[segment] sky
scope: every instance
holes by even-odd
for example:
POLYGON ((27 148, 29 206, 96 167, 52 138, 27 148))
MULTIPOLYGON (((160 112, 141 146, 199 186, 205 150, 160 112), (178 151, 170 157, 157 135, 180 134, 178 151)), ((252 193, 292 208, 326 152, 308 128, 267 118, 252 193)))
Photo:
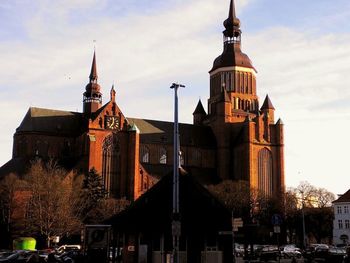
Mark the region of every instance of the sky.
MULTIPOLYGON (((109 91, 114 82, 117 102, 126 116, 172 121, 173 117, 173 92, 169 87, 174 82, 185 84, 186 88, 179 90, 179 121, 187 123, 192 123, 192 113, 200 97, 205 106, 209 95, 209 71, 215 58, 222 53, 222 23, 228 16, 229 0, 17 0, 0 0, 0 97, 1 126, 0 131, 0 166, 11 158, 12 152, 13 135, 30 106, 82 112, 82 95, 89 76, 94 46, 96 50, 99 79, 105 103, 109 100, 109 91)), ((324 188, 336 194, 341 194, 350 188, 349 171, 348 167, 350 142, 347 138, 350 134, 350 86, 350 0, 295 0, 291 1, 271 0, 236 0, 236 12, 241 22, 243 52, 249 56, 258 72, 257 90, 261 105, 267 93, 275 108, 275 119, 282 118, 285 130, 285 173, 287 186, 295 187, 303 180, 315 186, 324 188)))

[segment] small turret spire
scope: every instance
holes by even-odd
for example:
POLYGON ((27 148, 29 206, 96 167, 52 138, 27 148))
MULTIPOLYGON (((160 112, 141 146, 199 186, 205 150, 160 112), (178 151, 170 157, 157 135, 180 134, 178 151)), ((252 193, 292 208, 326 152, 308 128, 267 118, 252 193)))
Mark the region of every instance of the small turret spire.
POLYGON ((268 95, 266 95, 264 102, 261 108, 261 110, 269 110, 267 109, 275 110, 275 109, 268 95))
POLYGON ((110 91, 110 100, 114 102, 115 102, 115 98, 116 92, 114 86, 114 82, 110 91))
POLYGON ((92 82, 97 83, 98 76, 97 73, 96 58, 96 51, 94 50, 93 60, 92 63, 90 75, 89 78, 91 83, 92 82))

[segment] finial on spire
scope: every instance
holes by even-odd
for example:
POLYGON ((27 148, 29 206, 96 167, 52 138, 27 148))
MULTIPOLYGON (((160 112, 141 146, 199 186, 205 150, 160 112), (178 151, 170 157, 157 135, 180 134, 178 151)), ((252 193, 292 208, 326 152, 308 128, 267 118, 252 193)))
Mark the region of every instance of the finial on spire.
POLYGON ((96 58, 96 52, 94 49, 94 52, 92 64, 91 68, 90 77, 89 75, 90 82, 97 82, 98 77, 97 73, 96 58))
POLYGON ((235 17, 236 19, 236 13, 234 0, 231 0, 230 4, 229 17, 230 18, 232 18, 232 22, 235 17))
POLYGON ((230 6, 228 18, 223 23, 225 27, 224 33, 225 37, 233 38, 234 37, 239 37, 241 33, 240 28, 240 20, 236 17, 236 13, 234 0, 231 0, 230 2, 230 6))

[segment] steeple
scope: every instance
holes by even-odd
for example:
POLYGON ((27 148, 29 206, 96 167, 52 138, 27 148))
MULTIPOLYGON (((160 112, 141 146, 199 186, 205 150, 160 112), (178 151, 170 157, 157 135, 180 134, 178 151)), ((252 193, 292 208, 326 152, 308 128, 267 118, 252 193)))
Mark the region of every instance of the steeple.
POLYGON ((223 23, 225 30, 223 31, 224 45, 224 51, 220 56, 216 58, 213 64, 213 68, 210 71, 210 73, 219 68, 224 67, 236 66, 248 68, 253 69, 256 73, 256 71, 251 61, 248 56, 241 51, 241 36, 242 32, 240 28, 240 20, 236 16, 234 0, 230 0, 230 5, 228 17, 223 23))
POLYGON ((207 115, 202 104, 201 100, 199 98, 199 100, 194 112, 193 113, 193 123, 196 125, 201 125, 203 121, 207 115))
POLYGON ((260 109, 262 113, 264 113, 266 118, 267 118, 269 124, 273 124, 274 122, 274 113, 275 109, 268 95, 266 95, 264 102, 260 109))
POLYGON ((240 44, 241 36, 240 24, 240 20, 236 17, 235 5, 234 0, 231 0, 228 18, 223 22, 225 29, 223 32, 225 38, 225 42, 231 42, 235 43, 240 44))
POLYGON ((98 77, 97 73, 96 58, 96 52, 94 51, 93 59, 91 68, 90 77, 89 75, 90 82, 98 83, 97 82, 98 77))
POLYGON ((110 92, 110 101, 115 102, 115 98, 116 92, 114 86, 114 84, 113 84, 111 89, 110 92))
MULTIPOLYGON (((244 121, 247 113, 257 114, 258 109, 258 99, 256 89, 256 74, 257 72, 248 56, 241 51, 241 37, 240 20, 237 18, 234 0, 230 0, 230 4, 229 8, 228 17, 223 23, 225 29, 223 32, 223 53, 215 59, 212 68, 209 72, 210 76, 210 97, 208 101, 208 115, 215 114, 215 104, 219 101, 231 102, 233 111, 231 120, 238 121, 244 121), (222 93, 222 87, 225 86, 226 92, 222 93)), ((227 111, 225 115, 229 114, 227 111)))
POLYGON ((102 105, 102 94, 100 91, 100 86, 97 82, 98 77, 97 73, 96 58, 96 52, 94 51, 93 59, 90 73, 89 78, 89 82, 86 86, 85 88, 85 92, 83 94, 83 112, 86 114, 90 114, 97 111, 102 105))
POLYGON ((271 109, 275 110, 275 109, 268 95, 266 95, 264 102, 261 108, 261 110, 266 110, 271 109))

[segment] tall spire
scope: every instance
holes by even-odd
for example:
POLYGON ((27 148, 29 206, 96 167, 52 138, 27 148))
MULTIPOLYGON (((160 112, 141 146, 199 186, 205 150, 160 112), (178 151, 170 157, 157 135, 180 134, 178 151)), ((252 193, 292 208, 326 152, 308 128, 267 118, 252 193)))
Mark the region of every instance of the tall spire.
POLYGON ((100 108, 102 104, 102 94, 100 91, 101 88, 97 82, 98 77, 97 75, 96 56, 96 52, 94 51, 93 59, 89 78, 90 80, 88 84, 87 84, 85 88, 85 92, 83 94, 83 112, 89 114, 94 112, 100 108))
POLYGON ((90 82, 95 82, 96 84, 98 77, 97 73, 96 58, 96 52, 94 49, 94 52, 92 64, 91 68, 90 77, 89 75, 90 82))

